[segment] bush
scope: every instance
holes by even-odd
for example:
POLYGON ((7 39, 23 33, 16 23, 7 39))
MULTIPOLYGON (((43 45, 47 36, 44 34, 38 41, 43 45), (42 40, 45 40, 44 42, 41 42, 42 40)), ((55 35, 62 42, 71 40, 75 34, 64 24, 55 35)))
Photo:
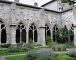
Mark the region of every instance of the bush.
POLYGON ((74 44, 66 44, 66 48, 75 48, 74 44))
POLYGON ((21 51, 20 50, 20 48, 16 47, 9 47, 8 50, 8 52, 12 52, 13 53, 21 51))
POLYGON ((51 51, 40 51, 32 52, 32 51, 28 53, 27 56, 27 60, 54 60, 55 56, 55 54, 51 51))
POLYGON ((61 56, 61 54, 57 56, 56 59, 57 60, 73 60, 73 58, 67 55, 63 54, 61 56))
POLYGON ((36 60, 37 58, 37 53, 35 52, 29 52, 26 57, 28 58, 25 60, 36 60))
POLYGON ((3 48, 7 48, 10 47, 10 44, 1 44, 2 49, 3 48))
POLYGON ((46 39, 46 45, 48 45, 52 44, 52 40, 50 36, 47 36, 46 39))
POLYGON ((76 50, 75 49, 70 51, 68 53, 69 56, 76 58, 76 50))
POLYGON ((34 45, 30 43, 28 44, 22 43, 24 44, 19 44, 16 46, 20 48, 20 51, 25 52, 30 50, 34 48, 34 45))
POLYGON ((56 51, 65 51, 66 49, 66 45, 62 44, 53 44, 52 47, 53 50, 56 51))
POLYGON ((25 44, 25 46, 31 49, 35 48, 34 47, 34 44, 28 43, 29 44, 25 44))

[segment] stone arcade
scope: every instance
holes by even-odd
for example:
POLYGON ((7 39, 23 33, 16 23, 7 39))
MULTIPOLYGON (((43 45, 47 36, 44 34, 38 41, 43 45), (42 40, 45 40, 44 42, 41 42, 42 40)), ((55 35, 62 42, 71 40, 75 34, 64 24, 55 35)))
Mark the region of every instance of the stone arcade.
POLYGON ((67 4, 64 4, 63 10, 62 7, 61 2, 58 0, 54 0, 49 2, 45 4, 40 7, 36 6, 28 5, 20 3, 19 2, 18 0, 13 1, 15 2, 7 1, 0 0, 0 44, 6 43, 4 44, 9 44, 13 45, 11 44, 21 43, 23 42, 28 43, 32 40, 33 43, 41 44, 41 45, 45 46, 45 35, 46 37, 45 33, 50 35, 52 36, 50 36, 52 40, 53 38, 53 27, 56 25, 60 28, 66 25, 69 30, 72 26, 73 27, 74 35, 74 43, 76 46, 76 19, 75 21, 76 15, 76 10, 75 12, 76 8, 75 7, 73 8, 69 8, 71 7, 67 4), (48 28, 48 29, 45 28, 49 27, 48 28))

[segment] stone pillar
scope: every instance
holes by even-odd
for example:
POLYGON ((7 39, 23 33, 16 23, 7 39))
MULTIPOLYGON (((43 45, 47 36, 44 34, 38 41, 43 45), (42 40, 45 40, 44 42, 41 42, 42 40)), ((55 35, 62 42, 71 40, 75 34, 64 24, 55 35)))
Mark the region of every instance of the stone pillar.
POLYGON ((14 45, 15 47, 16 43, 16 26, 14 25, 9 26, 11 27, 11 45, 14 45))
POLYGON ((28 34, 29 31, 27 27, 26 29, 26 43, 30 42, 29 41, 29 32, 28 34))
POLYGON ((53 43, 53 29, 51 29, 50 33, 51 31, 51 37, 53 43))
POLYGON ((6 41, 7 39, 6 44, 10 44, 11 43, 10 38, 11 37, 10 34, 10 28, 8 26, 6 29, 7 37, 6 41))
POLYGON ((33 44, 34 42, 34 29, 32 30, 33 32, 33 44))
POLYGON ((74 45, 76 45, 76 6, 71 7, 73 8, 73 21, 71 22, 73 22, 74 34, 74 45))
POLYGON ((1 22, 0 24, 0 45, 1 43, 1 22))
POLYGON ((74 45, 76 45, 76 27, 74 27, 74 45))
POLYGON ((43 45, 41 46, 45 46, 45 28, 42 28, 42 27, 38 29, 38 39, 37 43, 43 45))

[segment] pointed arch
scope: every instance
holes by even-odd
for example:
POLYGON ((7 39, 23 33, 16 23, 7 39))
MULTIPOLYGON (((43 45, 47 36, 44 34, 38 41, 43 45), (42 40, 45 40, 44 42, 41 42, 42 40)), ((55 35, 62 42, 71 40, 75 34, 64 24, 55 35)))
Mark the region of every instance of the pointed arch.
POLYGON ((36 29, 38 29, 38 25, 34 22, 32 22, 29 24, 29 28, 31 25, 35 25, 36 27, 36 29))
POLYGON ((35 24, 33 22, 29 28, 29 42, 37 42, 37 28, 35 24))
POLYGON ((25 25, 21 22, 17 25, 16 34, 16 43, 24 43, 22 42, 26 43, 26 29, 25 25))
POLYGON ((7 39, 6 27, 4 23, 2 22, 0 23, 1 25, 1 29, 0 27, 1 31, 0 34, 1 32, 1 43, 6 43, 7 39))
POLYGON ((19 21, 16 23, 16 27, 17 26, 21 23, 26 27, 26 23, 23 21, 19 21))
POLYGON ((57 33, 58 29, 58 25, 56 23, 53 27, 53 41, 56 42, 59 40, 59 36, 57 35, 58 31, 57 33))
POLYGON ((49 24, 45 24, 45 37, 46 45, 50 44, 51 42, 51 34, 50 29, 48 25, 49 24))
POLYGON ((45 37, 50 36, 51 38, 51 34, 49 26, 46 24, 45 25, 45 37))

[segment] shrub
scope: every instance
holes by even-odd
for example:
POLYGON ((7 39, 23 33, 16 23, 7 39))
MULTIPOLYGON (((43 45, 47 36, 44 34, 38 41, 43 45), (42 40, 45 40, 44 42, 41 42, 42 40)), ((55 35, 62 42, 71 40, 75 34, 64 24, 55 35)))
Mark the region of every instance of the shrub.
POLYGON ((46 39, 46 45, 48 45, 52 44, 52 40, 50 36, 47 36, 46 39))
POLYGON ((56 59, 57 60, 73 60, 73 58, 69 56, 64 54, 61 54, 57 56, 56 59))
POLYGON ((75 48, 74 44, 66 44, 66 47, 69 48, 75 48))
POLYGON ((8 52, 13 52, 11 53, 18 52, 20 51, 20 48, 16 47, 9 47, 8 50, 8 52))
POLYGON ((52 47, 53 50, 56 51, 65 51, 66 49, 66 45, 62 44, 53 44, 52 47))
POLYGON ((48 51, 43 50, 45 51, 40 51, 32 52, 32 51, 27 54, 27 60, 54 60, 55 56, 56 55, 52 52, 54 51, 50 51, 46 50, 48 51))
POLYGON ((10 44, 1 44, 2 49, 3 48, 7 48, 10 47, 10 44))
POLYGON ((37 58, 37 53, 35 52, 29 52, 26 57, 28 58, 25 60, 36 60, 37 58))
POLYGON ((31 49, 34 48, 34 44, 30 43, 26 44, 25 46, 31 49))
POLYGON ((76 50, 75 49, 70 51, 68 53, 69 56, 76 58, 76 50))

